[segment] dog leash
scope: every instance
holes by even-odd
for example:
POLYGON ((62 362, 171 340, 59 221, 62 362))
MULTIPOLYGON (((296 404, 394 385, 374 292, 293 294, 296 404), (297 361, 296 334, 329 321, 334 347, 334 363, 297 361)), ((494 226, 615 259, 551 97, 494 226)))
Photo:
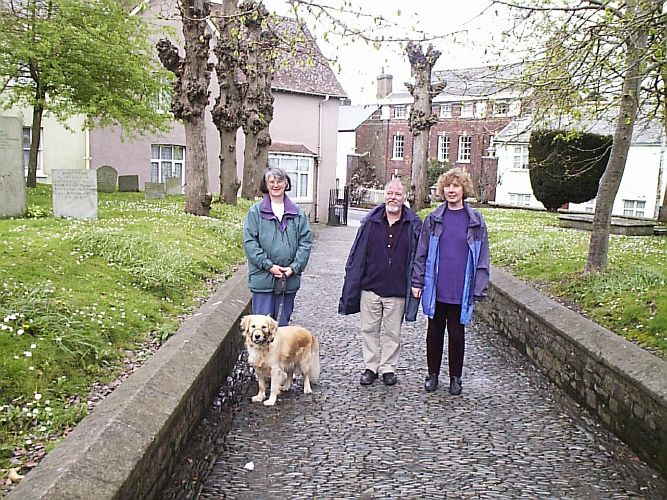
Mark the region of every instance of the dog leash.
POLYGON ((279 301, 278 311, 275 319, 280 325, 280 320, 284 306, 284 302, 285 294, 287 286, 287 277, 283 275, 280 279, 282 283, 281 290, 281 294, 280 292, 279 297, 280 303, 279 301))

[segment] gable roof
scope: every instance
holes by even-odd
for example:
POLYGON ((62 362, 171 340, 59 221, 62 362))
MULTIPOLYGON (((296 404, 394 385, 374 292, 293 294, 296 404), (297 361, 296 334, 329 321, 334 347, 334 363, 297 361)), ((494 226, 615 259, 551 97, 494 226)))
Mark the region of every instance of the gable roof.
MULTIPOLYGON (((554 120, 548 123, 540 124, 532 122, 530 117, 513 120, 494 137, 494 142, 515 143, 521 143, 528 144, 531 130, 541 128, 579 130, 590 133, 613 136, 616 124, 614 118, 606 119, 588 119, 577 121, 569 121, 564 119, 554 120)), ((658 122, 643 119, 638 119, 633 130, 632 145, 660 145, 665 132, 658 122)))
POLYGON ((512 82, 522 74, 522 65, 514 65, 499 65, 434 71, 432 77, 433 82, 445 82, 446 86, 438 96, 460 96, 483 97, 495 96, 505 93, 517 93, 512 82))
POLYGON ((338 132, 345 132, 354 131, 380 107, 376 105, 347 105, 339 107, 338 132))
POLYGON ((278 52, 272 86, 276 90, 336 97, 347 97, 346 91, 342 87, 327 60, 322 53, 315 39, 306 26, 294 19, 282 17, 276 20, 276 30, 281 41, 278 52))

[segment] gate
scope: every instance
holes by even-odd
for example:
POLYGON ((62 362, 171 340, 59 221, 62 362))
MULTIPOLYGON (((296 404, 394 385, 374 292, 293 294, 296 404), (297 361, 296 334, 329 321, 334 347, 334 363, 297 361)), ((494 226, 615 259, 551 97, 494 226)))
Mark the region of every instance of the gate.
POLYGON ((347 225, 347 221, 349 202, 349 186, 345 186, 342 190, 335 188, 330 190, 328 210, 328 225, 334 226, 347 225))

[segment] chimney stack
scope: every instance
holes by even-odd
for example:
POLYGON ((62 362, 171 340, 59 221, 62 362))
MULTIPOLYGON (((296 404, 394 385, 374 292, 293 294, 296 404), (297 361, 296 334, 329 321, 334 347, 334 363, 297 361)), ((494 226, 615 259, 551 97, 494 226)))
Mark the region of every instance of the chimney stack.
POLYGON ((390 74, 385 74, 383 66, 382 69, 382 73, 377 78, 377 98, 382 99, 392 93, 392 86, 393 76, 390 74))

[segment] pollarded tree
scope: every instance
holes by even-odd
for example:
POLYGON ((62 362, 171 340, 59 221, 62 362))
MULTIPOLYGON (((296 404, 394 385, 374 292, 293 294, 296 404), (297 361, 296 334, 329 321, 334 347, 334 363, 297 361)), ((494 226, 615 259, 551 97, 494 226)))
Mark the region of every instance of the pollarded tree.
POLYGON ((410 112, 408 124, 413 137, 412 166, 412 186, 414 190, 414 210, 421 210, 428 202, 428 193, 427 178, 429 142, 429 133, 431 128, 438 120, 432 110, 432 99, 444 89, 444 83, 432 83, 431 78, 432 69, 441 54, 430 45, 425 53, 420 45, 410 41, 405 48, 411 67, 411 73, 415 83, 406 82, 406 86, 413 97, 414 102, 410 112))
POLYGON ((165 38, 161 39, 157 45, 158 54, 164 67, 176 75, 172 105, 173 116, 183 122, 186 140, 186 193, 185 212, 191 214, 209 216, 212 199, 208 187, 208 164, 206 138, 205 110, 209 102, 209 84, 213 64, 209 62, 209 44, 211 36, 206 27, 206 22, 210 14, 210 4, 208 0, 179 0, 178 6, 181 17, 184 40, 184 58, 179 55, 178 48, 165 38))
POLYGON ((531 46, 524 73, 525 82, 533 95, 532 104, 535 115, 547 121, 555 114, 562 113, 578 118, 607 117, 612 116, 616 123, 612 148, 608 164, 599 186, 586 266, 586 272, 605 271, 607 261, 611 215, 614 200, 618 192, 639 111, 645 113, 663 90, 643 84, 657 80, 666 63, 664 55, 664 32, 667 28, 667 17, 664 13, 665 0, 565 0, 511 1, 497 0, 493 2, 521 10, 513 34, 529 34, 532 40, 525 43, 513 41, 515 47, 531 46))
POLYGON ((611 137, 596 134, 569 132, 562 130, 539 130, 531 133, 529 147, 530 180, 534 195, 549 211, 555 211, 566 203, 583 203, 594 198, 598 190, 599 182, 605 170, 610 156, 612 141, 611 137))
POLYGON ((116 0, 5 0, 0 3, 0 69, 2 106, 24 105, 33 108, 32 135, 27 183, 29 187, 36 187, 37 156, 39 148, 42 117, 46 111, 62 122, 75 115, 82 114, 87 117, 87 126, 117 124, 132 136, 137 130, 164 130, 170 117, 157 111, 155 104, 168 89, 166 74, 156 63, 148 36, 149 31, 141 16, 131 16, 116 0))

